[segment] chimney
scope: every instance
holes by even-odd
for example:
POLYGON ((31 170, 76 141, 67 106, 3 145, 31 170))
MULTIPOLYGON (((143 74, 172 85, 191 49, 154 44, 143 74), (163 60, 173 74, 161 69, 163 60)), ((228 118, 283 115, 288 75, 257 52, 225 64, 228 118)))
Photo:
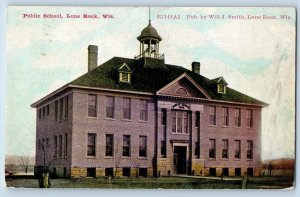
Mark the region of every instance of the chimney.
POLYGON ((200 75, 200 62, 192 62, 192 71, 195 73, 200 75))
POLYGON ((98 66, 97 60, 98 56, 98 46, 94 45, 89 45, 88 48, 88 72, 92 71, 94 69, 98 66))

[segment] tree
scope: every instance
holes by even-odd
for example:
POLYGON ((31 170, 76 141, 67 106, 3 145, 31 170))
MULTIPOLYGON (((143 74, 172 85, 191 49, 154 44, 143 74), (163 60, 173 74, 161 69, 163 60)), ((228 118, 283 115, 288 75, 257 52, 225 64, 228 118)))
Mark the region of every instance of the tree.
POLYGON ((43 168, 41 173, 39 173, 39 187, 42 188, 47 188, 51 186, 49 174, 49 167, 50 167, 53 160, 53 152, 50 157, 47 157, 47 153, 49 146, 49 144, 48 139, 46 142, 43 138, 42 142, 39 142, 38 146, 40 147, 43 153, 43 168))
POLYGON ((26 174, 27 174, 30 163, 30 157, 28 153, 25 154, 19 157, 19 163, 23 168, 26 174))
POLYGON ((272 167, 272 163, 271 160, 268 164, 269 177, 270 176, 272 176, 272 171, 273 165, 272 167))

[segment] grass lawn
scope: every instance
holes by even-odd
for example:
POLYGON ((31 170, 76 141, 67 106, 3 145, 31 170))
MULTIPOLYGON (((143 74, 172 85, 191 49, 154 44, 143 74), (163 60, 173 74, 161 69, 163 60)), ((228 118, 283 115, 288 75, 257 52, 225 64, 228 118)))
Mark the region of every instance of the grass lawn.
MULTIPOLYGON (((242 185, 242 179, 232 179, 224 180, 216 179, 198 178, 168 177, 163 177, 161 178, 117 178, 109 183, 107 179, 101 178, 94 178, 72 179, 51 179, 51 187, 54 188, 106 188, 135 189, 133 188, 139 189, 143 188, 148 189, 155 189, 159 188, 168 189, 241 189, 242 185)), ((275 189, 288 188, 293 186, 293 177, 250 177, 246 188, 253 189, 275 189)), ((17 187, 34 188, 38 188, 38 179, 11 179, 6 179, 7 187, 17 187)))

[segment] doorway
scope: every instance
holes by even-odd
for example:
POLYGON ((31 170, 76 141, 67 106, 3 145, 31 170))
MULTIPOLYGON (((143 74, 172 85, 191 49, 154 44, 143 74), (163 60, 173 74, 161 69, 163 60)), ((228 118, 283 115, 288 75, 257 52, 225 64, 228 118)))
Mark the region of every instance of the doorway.
POLYGON ((186 169, 186 157, 187 147, 185 146, 174 146, 174 165, 176 172, 176 174, 186 174, 187 170, 186 169))

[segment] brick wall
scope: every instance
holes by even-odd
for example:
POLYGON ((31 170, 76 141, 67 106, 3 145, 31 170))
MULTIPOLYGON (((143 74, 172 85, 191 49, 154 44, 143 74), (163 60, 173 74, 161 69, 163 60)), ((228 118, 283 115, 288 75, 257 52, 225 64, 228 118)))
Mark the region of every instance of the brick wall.
POLYGON ((123 103, 123 97, 128 97, 131 95, 117 94, 112 94, 100 92, 88 92, 77 91, 73 93, 74 99, 73 121, 74 119, 72 140, 73 144, 72 153, 72 166, 84 167, 107 168, 117 168, 117 173, 119 176, 123 167, 137 168, 141 167, 152 168, 154 156, 154 129, 155 125, 154 114, 154 101, 148 97, 131 96, 131 120, 123 120, 123 113, 122 109, 123 103), (87 104, 88 94, 97 94, 97 117, 88 117, 87 110, 87 104), (113 119, 106 118, 106 112, 105 103, 106 95, 115 96, 115 118, 113 119), (96 133, 96 156, 94 157, 87 156, 87 133, 96 133), (105 156, 106 142, 106 134, 114 134, 114 157, 105 156), (148 99, 148 121, 140 121, 140 99, 148 99), (131 146, 130 157, 122 157, 123 135, 130 135, 131 146), (139 157, 139 136, 147 136, 147 157, 139 157))

